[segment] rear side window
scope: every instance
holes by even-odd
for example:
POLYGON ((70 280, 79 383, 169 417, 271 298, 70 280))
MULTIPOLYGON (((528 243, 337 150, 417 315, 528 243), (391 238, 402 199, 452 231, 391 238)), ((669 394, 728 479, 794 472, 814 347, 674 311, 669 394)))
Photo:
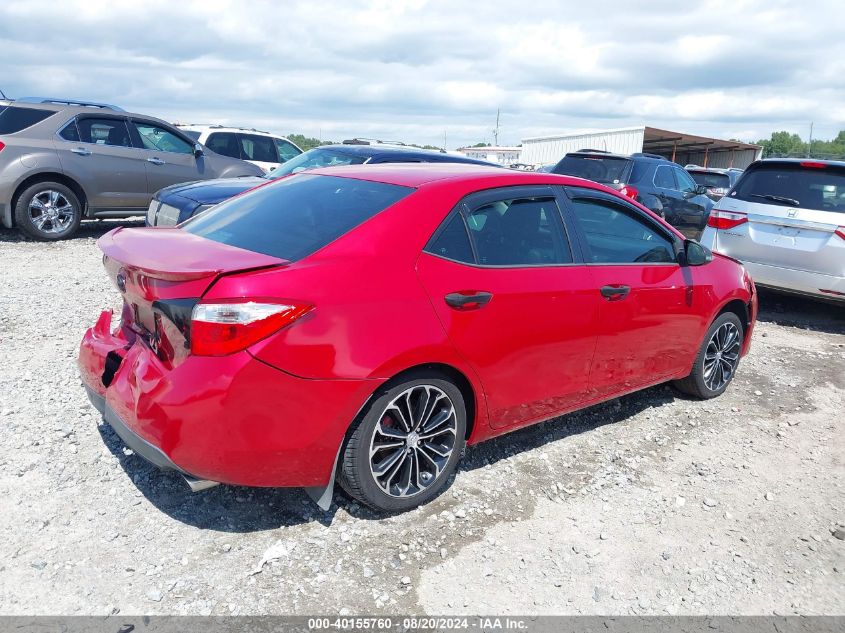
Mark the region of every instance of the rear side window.
POLYGON ((845 213, 845 169, 811 161, 805 161, 809 165, 819 166, 804 166, 800 163, 791 164, 775 163, 768 165, 764 163, 745 172, 731 193, 731 197, 751 202, 780 205, 836 212, 845 213))
POLYGON ((553 168, 553 173, 584 178, 596 182, 607 184, 613 184, 626 183, 631 161, 625 158, 580 155, 574 154, 568 154, 553 168))
POLYGON ((666 263, 675 263, 673 243, 633 211, 611 203, 596 199, 578 198, 572 201, 572 207, 577 221, 586 239, 591 263, 599 264, 666 263))
POLYGON ((53 115, 57 111, 39 109, 15 107, 16 106, 0 106, 0 134, 11 134, 19 132, 40 122, 53 115))
POLYGON ((216 133, 212 133, 208 138, 205 145, 215 153, 234 158, 240 159, 240 155, 241 151, 239 141, 235 134, 226 132, 220 132, 216 133))
POLYGON ((242 151, 241 159, 254 161, 275 163, 279 162, 275 144, 273 139, 269 137, 254 135, 240 135, 242 151))
POLYGON ((131 147, 131 143, 128 129, 125 121, 121 119, 99 118, 86 117, 78 120, 77 125, 79 135, 81 142, 113 146, 131 147))
POLYGON ((219 204, 182 225, 186 231, 221 243, 291 261, 297 260, 309 255, 343 235, 353 228, 412 193, 414 189, 396 185, 345 178, 302 174, 287 178, 219 204))
POLYGON ((677 189, 672 168, 665 165, 661 165, 656 168, 653 182, 656 187, 660 188, 673 190, 677 189))
POLYGON ((500 200, 481 206, 467 214, 466 223, 477 254, 478 264, 498 266, 530 266, 572 263, 572 256, 567 243, 556 201, 553 197, 527 197, 500 200))
POLYGON ((464 219, 461 213, 454 213, 441 230, 432 240, 425 250, 430 253, 444 258, 466 263, 474 263, 474 258, 464 219))

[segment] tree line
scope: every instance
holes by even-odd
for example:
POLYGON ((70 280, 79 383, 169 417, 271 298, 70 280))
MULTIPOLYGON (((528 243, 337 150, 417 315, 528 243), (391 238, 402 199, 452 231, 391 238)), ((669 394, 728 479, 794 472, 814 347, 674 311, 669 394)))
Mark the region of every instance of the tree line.
POLYGON ((774 132, 769 139, 758 140, 756 144, 763 147, 763 157, 783 157, 787 156, 800 157, 808 156, 824 159, 838 159, 845 158, 845 130, 841 130, 836 137, 829 141, 813 139, 811 145, 797 134, 784 131, 774 132))

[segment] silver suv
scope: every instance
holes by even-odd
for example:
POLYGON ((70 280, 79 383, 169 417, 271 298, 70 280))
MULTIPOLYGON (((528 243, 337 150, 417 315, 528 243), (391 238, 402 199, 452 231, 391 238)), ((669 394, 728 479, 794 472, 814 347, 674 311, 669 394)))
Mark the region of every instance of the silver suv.
POLYGON ((144 215, 155 192, 162 188, 176 183, 224 177, 259 176, 262 169, 244 161, 216 154, 165 122, 151 117, 129 113, 108 104, 36 98, 0 101, 0 220, 7 229, 15 226, 28 236, 41 240, 66 239, 75 233, 82 219, 117 218, 144 215))
POLYGON ((807 159, 766 159, 752 164, 711 212, 701 242, 712 250, 741 260, 758 285, 818 297, 845 301, 845 162, 807 159))

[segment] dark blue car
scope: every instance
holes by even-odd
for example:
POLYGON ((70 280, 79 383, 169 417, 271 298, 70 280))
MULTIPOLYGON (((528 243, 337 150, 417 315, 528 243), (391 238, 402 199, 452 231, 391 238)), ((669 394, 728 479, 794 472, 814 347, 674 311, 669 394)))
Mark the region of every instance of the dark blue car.
POLYGON ((279 167, 264 176, 231 178, 190 182, 169 186, 158 191, 150 204, 146 221, 147 226, 173 226, 231 197, 271 180, 309 169, 355 164, 441 162, 479 164, 491 167, 492 163, 449 153, 392 145, 370 144, 365 141, 352 141, 340 144, 317 147, 290 159, 279 167))

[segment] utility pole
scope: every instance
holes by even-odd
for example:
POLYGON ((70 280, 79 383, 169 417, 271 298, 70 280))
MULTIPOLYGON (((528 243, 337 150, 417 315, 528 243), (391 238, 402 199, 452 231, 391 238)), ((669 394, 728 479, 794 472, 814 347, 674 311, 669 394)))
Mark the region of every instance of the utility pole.
POLYGON ((446 151, 447 145, 447 132, 448 131, 444 130, 444 140, 443 147, 444 151, 446 151))
POLYGON ((810 125, 810 129, 808 145, 807 154, 807 158, 811 158, 811 152, 813 137, 813 122, 811 122, 810 125))
POLYGON ((494 146, 498 146, 499 125, 500 113, 500 109, 497 109, 496 124, 495 128, 493 132, 494 136, 494 146))

